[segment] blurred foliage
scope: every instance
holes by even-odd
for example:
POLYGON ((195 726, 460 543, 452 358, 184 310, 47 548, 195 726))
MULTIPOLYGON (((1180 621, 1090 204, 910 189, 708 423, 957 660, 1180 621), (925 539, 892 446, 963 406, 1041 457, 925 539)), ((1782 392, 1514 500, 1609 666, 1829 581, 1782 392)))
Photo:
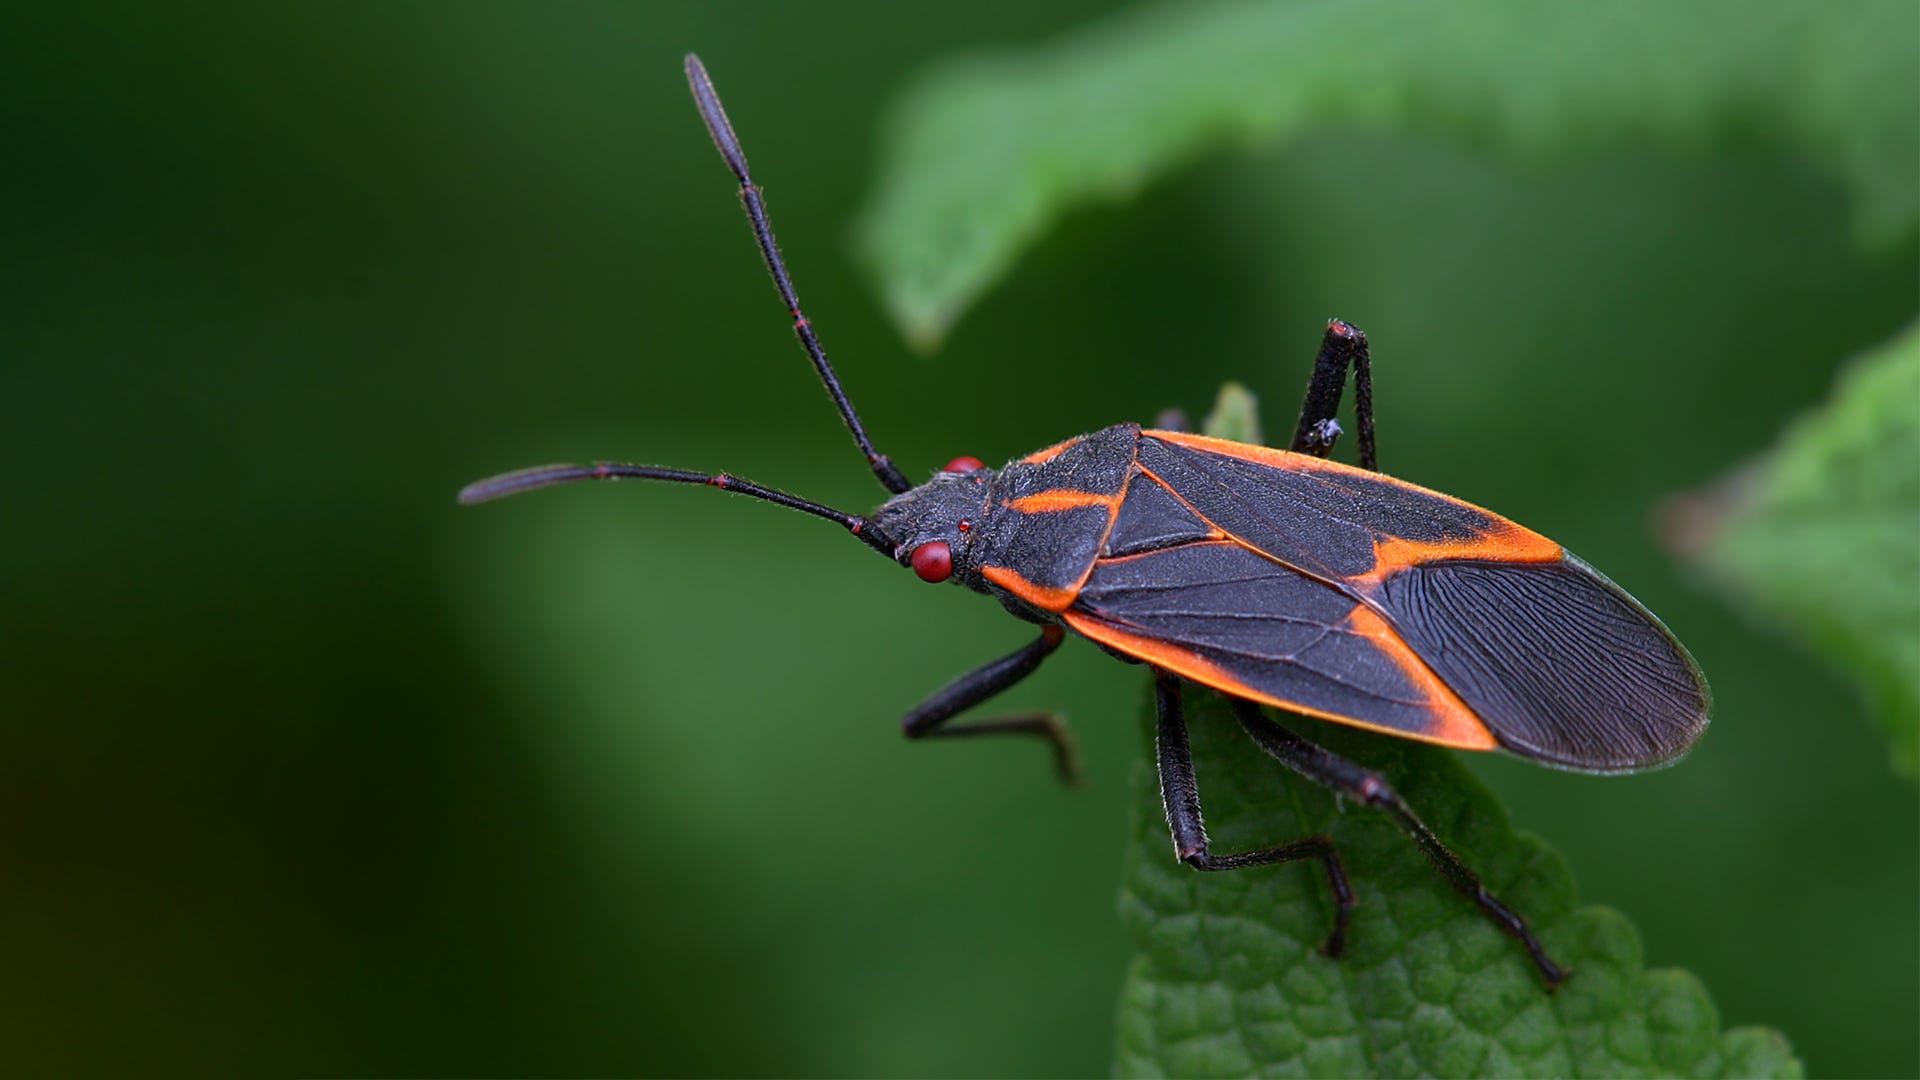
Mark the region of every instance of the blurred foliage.
POLYGON ((1920 588, 1908 587, 1920 581, 1920 330, 1911 327, 1891 343, 1853 362, 1843 373, 1831 400, 1793 425, 1775 449, 1734 476, 1712 505, 1698 509, 1714 519, 1695 525, 1711 535, 1689 539, 1703 565, 1718 579, 1730 599, 1821 654, 1829 663, 1859 679, 1892 744, 1893 764, 1910 778, 1920 771, 1920 588))
POLYGON ((1639 938, 1624 916, 1602 907, 1576 907, 1576 891, 1564 862, 1536 838, 1515 833, 1492 796, 1448 752, 1292 717, 1320 745, 1381 772, 1496 894, 1526 917, 1554 959, 1573 973, 1549 994, 1523 949, 1448 885, 1405 834, 1378 812, 1354 807, 1253 752, 1224 698, 1200 690, 1187 696, 1197 775, 1216 852, 1244 851, 1316 833, 1331 837, 1341 852, 1358 900, 1345 959, 1332 961, 1317 951, 1332 924, 1332 900, 1319 862, 1226 874, 1199 875, 1171 858, 1151 760, 1154 705, 1148 690, 1142 736, 1148 763, 1136 769, 1135 826, 1120 907, 1139 950, 1122 993, 1117 1071, 1122 1076, 1228 1077, 1233 1076, 1800 1076, 1802 1070, 1783 1037, 1763 1027, 1721 1032, 1717 1013, 1696 977, 1680 970, 1645 971, 1639 938))
POLYGON ((1857 232, 1880 242, 1907 234, 1920 211, 1910 196, 1920 152, 1908 96, 1890 90, 1920 80, 1920 46, 1910 33, 1911 7, 1897 0, 1854 0, 1840 17, 1817 5, 1700 0, 1659 10, 1604 4, 1563 7, 1513 0, 1417 5, 1381 0, 1344 3, 1216 2, 1151 6, 1095 24, 1041 48, 968 55, 917 80, 898 107, 862 245, 895 317, 914 341, 930 346, 1058 217, 1086 201, 1128 199, 1146 183, 1219 147, 1268 147, 1298 140, 1327 125, 1448 135, 1475 146, 1524 155, 1591 153, 1639 141, 1692 151, 1727 145, 1765 146, 1797 155, 1851 187, 1857 232))
POLYGON ((1255 395, 1243 385, 1231 381, 1222 385, 1216 396, 1215 404, 1203 420, 1200 429, 1204 433, 1218 437, 1255 444, 1264 444, 1264 438, 1255 395))
MULTIPOLYGON (((1705 990, 1689 972, 1642 970, 1640 939, 1625 917, 1601 907, 1575 908, 1577 891, 1562 859, 1535 838, 1514 833, 1495 798, 1446 751, 1288 715, 1284 722, 1314 729, 1315 742, 1380 772, 1499 897, 1520 912, 1570 979, 1550 994, 1523 950, 1452 889, 1402 830, 1378 811, 1356 806, 1252 751, 1221 696, 1195 688, 1185 696, 1196 770, 1216 852, 1246 851, 1305 836, 1328 835, 1341 853, 1357 900, 1346 957, 1332 961, 1318 951, 1332 925, 1333 904, 1319 863, 1202 876, 1169 857, 1165 819, 1149 810, 1159 797, 1154 760, 1156 694, 1149 684, 1142 711, 1146 752, 1136 772, 1136 812, 1120 908, 1139 949, 1121 996, 1116 1073, 1127 1076, 1799 1076, 1803 1071, 1780 1033, 1754 1027, 1723 1034, 1705 990)), ((1256 402, 1244 388, 1228 384, 1201 430, 1215 436, 1253 442, 1259 433, 1256 402)))
MULTIPOLYGON (((880 498, 790 335, 680 74, 683 53, 698 48, 728 100, 811 315, 879 445, 915 477, 962 452, 1000 461, 1083 430, 1189 407, 1230 377, 1278 404, 1296 400, 1326 316, 1344 315, 1370 332, 1386 468, 1498 510, 1567 543, 1663 615, 1714 680, 1716 725, 1682 768, 1604 781, 1469 757, 1512 815, 1578 866, 1582 896, 1633 912, 1649 962, 1697 971, 1729 1024, 1776 1024, 1817 1074, 1915 1075, 1920 972, 1887 958, 1920 955, 1920 821, 1841 683, 1683 580, 1648 541, 1646 507, 1711 480, 1829 392, 1832 359, 1866 350, 1915 318, 1915 234, 1860 248, 1853 191, 1754 113, 1752 142, 1616 142, 1542 159, 1476 156, 1447 129, 1342 130, 1166 175, 1121 214, 1096 208, 1064 217, 930 360, 907 359, 843 240, 874 165, 879 116, 901 86, 939 59, 1071 35, 1110 4, 982 0, 940 13, 893 4, 157 5, 129 1, 0 9, 0 118, 8 134, 6 259, 0 259, 0 453, 12 464, 0 551, 0 839, 9 877, 0 897, 0 1069, 16 1075, 157 1073, 1087 1075, 1108 1068, 1127 940, 1112 907, 1131 789, 1136 680, 1097 651, 1068 644, 1004 706, 1068 710, 1089 784, 1061 792, 1036 746, 909 745, 894 732, 900 713, 953 675, 1028 640, 992 603, 922 583, 819 522, 701 490, 591 486, 462 510, 451 495, 476 476, 538 461, 608 457, 727 470, 853 510, 880 498)), ((1910 79, 1891 76, 1853 106, 1917 115, 1910 79)), ((1690 42, 1697 63, 1718 63, 1714 36, 1690 42)))

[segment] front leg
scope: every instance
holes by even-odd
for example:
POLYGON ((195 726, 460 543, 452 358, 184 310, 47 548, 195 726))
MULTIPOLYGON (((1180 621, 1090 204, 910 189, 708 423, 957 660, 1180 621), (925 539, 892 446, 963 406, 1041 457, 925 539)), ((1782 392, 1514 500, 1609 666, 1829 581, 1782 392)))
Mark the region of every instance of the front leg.
POLYGON ((1079 783, 1077 758, 1072 741, 1058 715, 1051 713, 1033 713, 947 726, 948 722, 960 713, 995 696, 1031 674, 1060 644, 1065 633, 1058 625, 1046 625, 1037 640, 1019 650, 959 677, 908 713, 902 720, 903 734, 910 739, 977 736, 999 734, 1021 734, 1042 737, 1053 746, 1057 770, 1064 781, 1071 785, 1079 783))

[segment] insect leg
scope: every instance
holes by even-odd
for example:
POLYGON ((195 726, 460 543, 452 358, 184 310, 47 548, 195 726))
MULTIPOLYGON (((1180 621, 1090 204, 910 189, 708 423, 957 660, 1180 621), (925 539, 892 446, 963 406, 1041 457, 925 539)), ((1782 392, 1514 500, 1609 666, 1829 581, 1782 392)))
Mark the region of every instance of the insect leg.
POLYGON ((1316 858, 1323 864, 1335 901, 1334 927, 1321 949, 1329 957, 1339 957, 1344 952, 1345 938, 1355 901, 1342 864, 1330 838, 1320 834, 1275 847, 1230 855, 1214 855, 1205 829, 1182 706, 1181 687, 1177 677, 1163 672, 1157 676, 1156 699, 1158 720, 1156 744, 1159 776, 1164 807, 1177 859, 1201 871, 1222 871, 1316 858))
POLYGON ((1022 734, 1042 737, 1053 746, 1057 769, 1065 783, 1078 784, 1079 777, 1077 758, 1071 738, 1060 718, 1054 713, 1029 713, 1003 718, 946 726, 948 721, 960 713, 995 696, 1031 674, 1058 646, 1065 635, 1059 626, 1048 625, 1036 641, 1011 654, 961 676, 909 712, 902 721, 903 733, 910 739, 976 736, 998 734, 1022 734))
POLYGON ((1264 751, 1308 779, 1371 807, 1384 810, 1416 844, 1456 891, 1475 903, 1502 931, 1521 942, 1551 991, 1568 973, 1551 960, 1522 917, 1490 893, 1480 878, 1440 841, 1382 776, 1336 755, 1272 720, 1255 703, 1233 698, 1232 705, 1244 729, 1264 751))
POLYGON ((1366 334, 1340 319, 1330 320, 1315 364, 1290 450, 1327 458, 1342 431, 1336 419, 1350 364, 1354 371, 1356 421, 1359 428, 1360 462, 1363 468, 1378 471, 1372 403, 1370 356, 1366 334))

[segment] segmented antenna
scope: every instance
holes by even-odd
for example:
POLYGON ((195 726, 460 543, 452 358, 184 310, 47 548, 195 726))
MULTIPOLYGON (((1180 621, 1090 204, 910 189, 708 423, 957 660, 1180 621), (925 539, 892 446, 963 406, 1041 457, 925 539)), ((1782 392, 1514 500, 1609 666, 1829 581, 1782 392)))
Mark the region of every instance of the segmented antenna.
POLYGON ((774 283, 793 320, 793 328, 854 439, 880 483, 895 495, 908 490, 913 486, 888 458, 874 448, 809 322, 804 315, 787 270, 772 233, 761 189, 751 181, 745 155, 707 72, 697 55, 689 53, 685 61, 686 73, 697 107, 719 152, 739 182, 740 197, 774 283))
POLYGON ((469 506, 541 488, 589 480, 641 479, 707 486, 760 499, 835 522, 884 553, 892 554, 882 538, 875 536, 864 518, 723 473, 715 474, 635 464, 604 462, 588 465, 561 464, 531 467, 477 481, 460 490, 458 501, 469 506))

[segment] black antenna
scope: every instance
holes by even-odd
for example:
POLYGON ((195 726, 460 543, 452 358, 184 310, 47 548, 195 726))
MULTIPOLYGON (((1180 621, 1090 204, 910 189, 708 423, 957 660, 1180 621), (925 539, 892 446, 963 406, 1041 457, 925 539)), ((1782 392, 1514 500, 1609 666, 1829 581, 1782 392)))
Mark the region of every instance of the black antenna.
POLYGON ((891 556, 892 552, 884 539, 876 536, 867 520, 775 489, 766 487, 725 474, 713 474, 651 466, 604 462, 587 466, 563 464, 532 467, 478 481, 463 488, 458 497, 460 504, 472 505, 544 487, 589 480, 644 479, 707 486, 753 497, 839 523, 871 546, 891 556))
POLYGON ((794 331, 805 348, 854 439, 879 481, 892 493, 902 493, 914 487, 891 462, 874 448, 807 318, 803 314, 787 270, 772 233, 761 189, 750 180, 746 158, 707 72, 696 55, 689 53, 684 63, 695 102, 718 150, 740 184, 740 196, 774 283, 793 320, 794 331))

